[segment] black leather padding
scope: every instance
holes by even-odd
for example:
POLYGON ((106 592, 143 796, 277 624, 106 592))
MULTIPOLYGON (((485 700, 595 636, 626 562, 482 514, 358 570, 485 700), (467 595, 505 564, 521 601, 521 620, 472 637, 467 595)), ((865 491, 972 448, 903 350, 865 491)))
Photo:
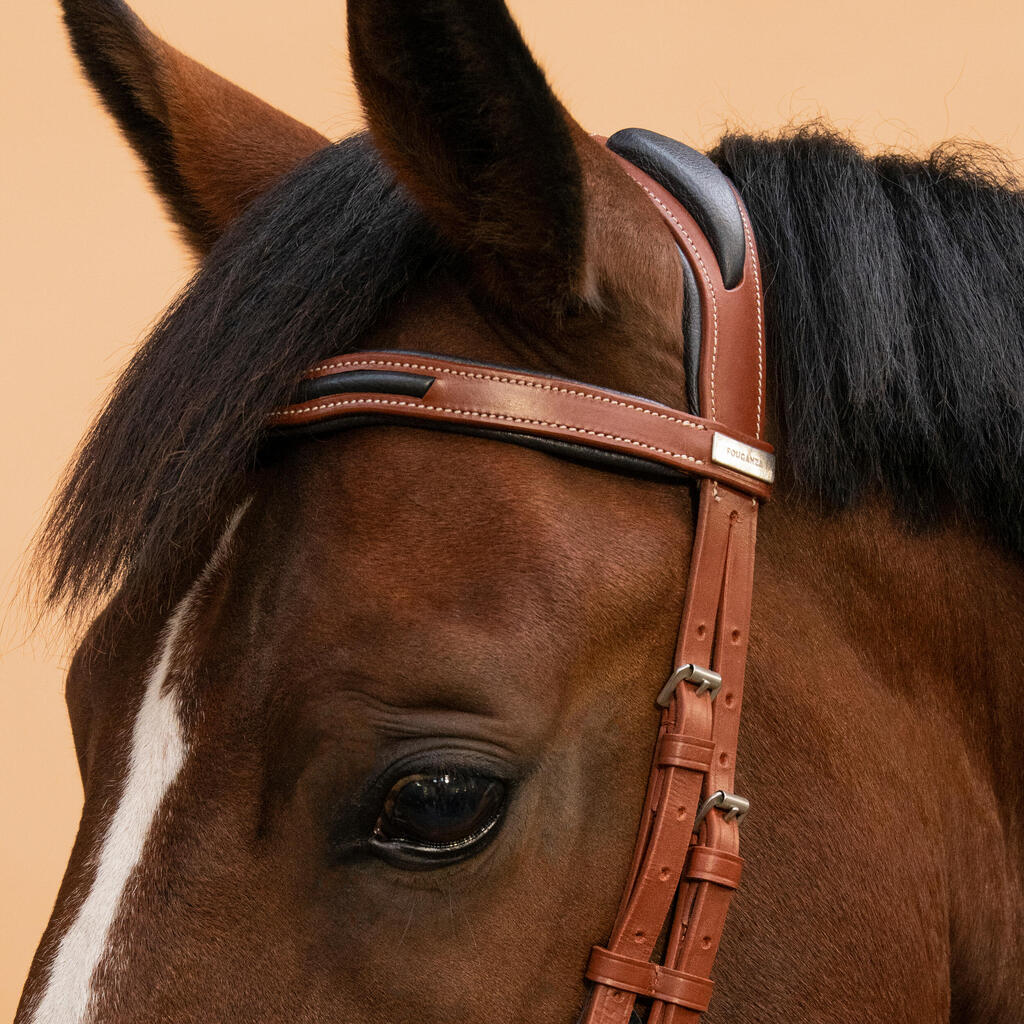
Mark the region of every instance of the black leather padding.
POLYGON ((732 288, 741 282, 745 257, 745 235, 743 221, 731 186, 726 176, 703 154, 677 141, 645 129, 629 128, 617 132, 608 139, 608 147, 654 179, 682 204, 694 218, 713 248, 725 287, 732 288))
POLYGON ((697 416, 701 415, 699 396, 703 313, 700 295, 692 266, 681 250, 677 246, 681 263, 684 287, 682 324, 684 343, 684 369, 686 377, 687 406, 690 412, 697 416))
POLYGON ((336 394, 367 393, 399 394, 422 398, 434 382, 434 377, 406 372, 359 370, 338 373, 314 378, 303 381, 291 399, 292 403, 301 403, 336 394))

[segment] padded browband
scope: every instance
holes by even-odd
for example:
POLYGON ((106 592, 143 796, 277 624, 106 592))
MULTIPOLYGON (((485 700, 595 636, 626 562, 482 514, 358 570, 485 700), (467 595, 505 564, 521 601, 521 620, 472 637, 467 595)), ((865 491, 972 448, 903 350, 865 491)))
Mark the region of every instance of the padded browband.
POLYGON ((774 459, 769 444, 747 435, 728 434, 719 424, 640 398, 572 381, 565 381, 521 371, 458 361, 426 354, 383 351, 353 353, 325 361, 304 374, 298 401, 272 414, 269 424, 277 433, 366 416, 413 420, 425 425, 459 426, 562 441, 667 466, 679 472, 712 479, 762 500, 769 498, 774 459))

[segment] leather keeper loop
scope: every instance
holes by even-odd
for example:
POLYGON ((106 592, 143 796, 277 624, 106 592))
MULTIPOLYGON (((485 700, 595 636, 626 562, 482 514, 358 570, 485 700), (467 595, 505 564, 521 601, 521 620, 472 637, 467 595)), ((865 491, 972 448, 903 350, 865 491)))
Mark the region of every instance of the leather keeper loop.
POLYGON ((686 870, 687 879, 706 881, 733 890, 739 887, 744 861, 739 856, 702 845, 698 845, 691 848, 686 870))
POLYGON ((673 766, 707 773, 710 769, 715 746, 712 740, 683 735, 665 734, 660 740, 657 753, 657 764, 664 766, 673 766))
POLYGON ((615 953, 596 945, 592 949, 586 977, 593 982, 700 1012, 708 1009, 714 982, 645 961, 615 953))

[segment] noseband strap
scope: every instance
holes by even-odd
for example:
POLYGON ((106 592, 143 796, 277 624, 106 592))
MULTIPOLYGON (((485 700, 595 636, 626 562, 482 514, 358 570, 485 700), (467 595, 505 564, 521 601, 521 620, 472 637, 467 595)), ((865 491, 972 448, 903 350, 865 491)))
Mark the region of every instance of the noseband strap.
POLYGON ((293 403, 270 416, 271 432, 284 436, 336 429, 341 426, 399 422, 485 435, 629 470, 638 467, 699 478, 699 506, 682 619, 668 683, 652 680, 652 694, 663 709, 628 883, 607 945, 594 947, 585 975, 594 985, 581 1024, 629 1024, 637 997, 650 1000, 649 1024, 696 1023, 712 995, 710 976, 733 892, 740 882, 739 830, 748 802, 734 793, 734 777, 750 618, 758 505, 769 497, 774 468, 771 447, 764 442, 764 328, 757 252, 746 211, 736 195, 746 243, 741 279, 727 289, 715 252, 694 219, 672 195, 626 160, 617 157, 625 170, 650 199, 688 261, 699 290, 702 313, 699 393, 704 419, 644 399, 574 381, 424 354, 387 351, 354 353, 327 360, 306 373, 293 403))

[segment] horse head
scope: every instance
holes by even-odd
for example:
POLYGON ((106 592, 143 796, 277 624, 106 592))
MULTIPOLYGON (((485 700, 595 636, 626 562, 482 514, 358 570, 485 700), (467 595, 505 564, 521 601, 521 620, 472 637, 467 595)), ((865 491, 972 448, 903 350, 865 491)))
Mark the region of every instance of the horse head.
MULTIPOLYGON (((59 491, 41 542, 50 602, 76 621, 98 609, 67 675, 67 702, 86 796, 77 841, 22 997, 16 1024, 122 1024, 127 1021, 508 1022, 625 1021, 636 1005, 655 1024, 697 1021, 692 979, 622 954, 632 936, 618 928, 618 971, 642 969, 618 1010, 587 957, 609 939, 638 832, 697 809, 643 796, 659 721, 655 700, 670 668, 707 510, 724 496, 646 472, 608 472, 564 452, 364 417, 353 429, 281 434, 267 427, 342 356, 395 354, 360 367, 364 389, 418 388, 455 366, 470 380, 480 363, 663 420, 693 404, 693 280, 661 212, 602 141, 587 135, 556 99, 500 0, 349 0, 349 50, 370 133, 332 144, 158 40, 120 0, 64 0, 65 17, 81 63, 200 262, 196 274, 131 361, 59 491), (587 999, 584 971, 608 1000, 587 999)), ((755 807, 742 829, 751 867, 729 917, 711 1014, 739 1022, 1022 1020, 1024 865, 1020 676, 1024 478, 1023 209, 1018 188, 963 156, 868 158, 837 136, 814 129, 773 140, 728 136, 712 155, 751 208, 738 242, 765 253, 770 360, 757 364, 758 428, 781 445, 780 493, 762 522, 750 631, 691 623, 701 644, 749 649, 740 764, 721 746, 701 747, 708 776, 726 768, 755 807)), ((718 951, 700 889, 667 930, 636 929, 636 949, 718 951)), ((692 848, 685 886, 735 885, 738 861, 692 848)), ((725 682, 713 715, 738 719, 738 695, 725 682)), ((679 691, 711 704, 714 671, 679 691)), ((750 553, 731 547, 718 559, 725 576, 750 553)), ((704 304, 696 320, 716 324, 720 307, 704 304)))

